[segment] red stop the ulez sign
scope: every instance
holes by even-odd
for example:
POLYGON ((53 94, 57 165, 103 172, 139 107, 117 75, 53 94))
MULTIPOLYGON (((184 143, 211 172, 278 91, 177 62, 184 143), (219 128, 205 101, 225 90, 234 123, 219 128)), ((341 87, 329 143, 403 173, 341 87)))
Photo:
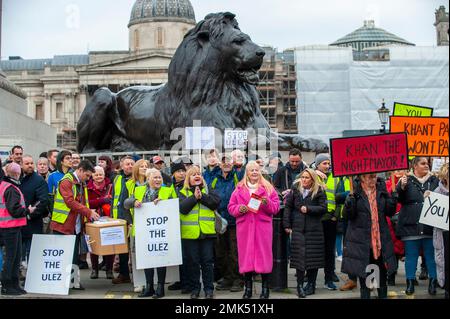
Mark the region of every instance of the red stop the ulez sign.
POLYGON ((337 177, 342 176, 348 176, 371 173, 375 173, 399 170, 408 169, 408 156, 407 137, 406 133, 395 133, 391 134, 385 134, 356 137, 330 139, 330 144, 333 176, 337 177))

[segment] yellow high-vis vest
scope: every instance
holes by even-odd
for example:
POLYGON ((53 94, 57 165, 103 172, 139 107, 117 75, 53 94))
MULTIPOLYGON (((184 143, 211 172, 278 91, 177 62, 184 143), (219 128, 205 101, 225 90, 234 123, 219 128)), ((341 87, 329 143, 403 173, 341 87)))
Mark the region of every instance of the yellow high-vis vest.
MULTIPOLYGON (((126 183, 129 194, 129 198, 130 197, 134 196, 135 199, 141 202, 143 201, 144 196, 147 189, 147 185, 136 186, 134 180, 130 180, 126 183)), ((158 198, 162 200, 166 200, 172 198, 176 198, 176 195, 172 188, 162 186, 159 190, 158 194, 158 198)), ((133 236, 135 236, 135 231, 134 212, 134 208, 129 209, 133 219, 131 234, 133 236)))
POLYGON ((114 219, 118 219, 118 210, 119 200, 121 195, 122 189, 122 182, 123 176, 121 175, 117 175, 114 180, 113 185, 114 191, 114 195, 112 209, 112 216, 114 219))
MULTIPOLYGON (((205 206, 199 203, 187 214, 180 214, 181 230, 181 239, 197 239, 201 236, 199 234, 212 235, 216 234, 215 227, 215 215, 214 211, 205 206)), ((179 192, 187 197, 195 195, 189 190, 183 189, 179 192)), ((203 188, 202 193, 206 194, 205 188, 204 190, 203 188)))
MULTIPOLYGON (((73 183, 74 178, 71 173, 66 173, 63 177, 58 183, 57 191, 55 196, 53 209, 52 214, 52 220, 63 225, 66 221, 70 212, 70 208, 66 204, 60 192, 59 188, 62 181, 67 180, 71 181, 73 183)), ((88 194, 87 187, 80 186, 84 189, 84 191, 86 206, 89 208, 88 194)), ((77 197, 77 190, 75 184, 73 184, 73 189, 74 199, 77 197)))

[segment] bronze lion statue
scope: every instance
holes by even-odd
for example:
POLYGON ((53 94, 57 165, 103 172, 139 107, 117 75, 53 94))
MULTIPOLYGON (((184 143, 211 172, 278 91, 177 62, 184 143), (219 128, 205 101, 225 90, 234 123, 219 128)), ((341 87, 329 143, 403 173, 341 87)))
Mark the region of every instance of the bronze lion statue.
POLYGON ((234 14, 226 12, 222 13, 210 14, 187 33, 177 50, 169 66, 167 84, 158 87, 142 86, 129 87, 115 94, 105 88, 97 90, 82 113, 77 126, 78 136, 78 151, 84 153, 96 152, 106 150, 119 152, 123 151, 169 149, 178 141, 170 141, 170 135, 173 129, 192 126, 194 120, 200 120, 203 127, 211 126, 222 130, 227 129, 265 129, 269 132, 270 128, 260 109, 258 93, 254 85, 259 81, 258 72, 262 64, 265 53, 263 49, 251 41, 250 37, 240 30, 234 14))

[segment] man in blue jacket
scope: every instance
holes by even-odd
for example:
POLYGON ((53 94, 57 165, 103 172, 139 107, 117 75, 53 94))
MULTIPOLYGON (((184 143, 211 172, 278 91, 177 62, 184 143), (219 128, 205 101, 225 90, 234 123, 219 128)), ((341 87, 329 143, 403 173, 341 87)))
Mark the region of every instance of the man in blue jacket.
POLYGON ((220 166, 221 172, 211 182, 208 187, 216 191, 220 196, 221 201, 218 210, 221 216, 228 221, 228 226, 226 232, 222 235, 218 235, 216 250, 217 270, 219 274, 223 276, 223 281, 215 288, 218 290, 229 290, 235 292, 242 290, 242 281, 238 269, 238 263, 236 231, 236 222, 234 217, 230 215, 227 208, 232 194, 238 182, 238 174, 234 171, 231 157, 223 156, 220 166))
POLYGON ((22 192, 24 196, 26 206, 36 206, 36 209, 32 215, 29 215, 26 226, 22 228, 22 242, 23 248, 22 253, 23 259, 28 262, 29 255, 31 247, 32 236, 35 234, 42 234, 43 230, 43 218, 48 215, 48 198, 47 184, 43 178, 39 174, 35 172, 35 165, 32 156, 26 154, 22 159, 22 175, 19 188, 22 192))

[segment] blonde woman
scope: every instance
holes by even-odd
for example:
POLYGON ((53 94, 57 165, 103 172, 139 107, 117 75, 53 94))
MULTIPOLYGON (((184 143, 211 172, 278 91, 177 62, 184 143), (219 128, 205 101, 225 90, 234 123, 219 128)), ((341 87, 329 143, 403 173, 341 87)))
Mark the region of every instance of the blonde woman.
POLYGON ((186 277, 189 283, 188 285, 191 292, 191 299, 195 299, 199 298, 201 286, 200 281, 200 269, 206 299, 210 299, 214 298, 214 247, 216 235, 215 228, 215 216, 214 211, 218 208, 220 201, 220 197, 212 190, 208 191, 200 170, 199 166, 193 166, 187 171, 184 186, 179 193, 180 203, 181 236, 182 240, 183 260, 186 267, 186 277))
MULTIPOLYGON (((140 187, 136 188, 134 195, 126 200, 125 200, 124 205, 125 209, 138 208, 142 207, 142 203, 152 202, 156 205, 161 200, 165 200, 176 197, 172 188, 162 186, 163 182, 163 179, 160 171, 154 168, 146 170, 146 176, 147 182, 144 188, 140 187)), ((166 275, 166 267, 159 267, 157 270, 158 284, 155 292, 153 282, 155 270, 154 268, 145 269, 146 287, 138 297, 148 297, 152 296, 156 299, 165 297, 165 291, 164 287, 166 275)))
POLYGON ((279 201, 277 193, 272 185, 262 177, 260 165, 255 161, 250 161, 246 167, 244 178, 239 182, 231 197, 228 207, 230 214, 236 218, 236 227, 238 247, 238 256, 239 272, 245 276, 245 290, 243 298, 249 300, 252 296, 252 279, 254 274, 261 274, 262 278, 262 290, 260 298, 265 299, 269 298, 269 276, 272 271, 273 264, 272 243, 273 230, 272 221, 272 217, 279 212, 279 201), (259 209, 252 205, 248 206, 252 198, 252 202, 260 201, 259 209))
POLYGON ((302 298, 315 293, 316 281, 319 268, 325 267, 325 256, 324 245, 325 243, 321 218, 327 211, 326 195, 323 186, 314 170, 307 168, 300 174, 300 178, 295 181, 291 190, 286 198, 286 205, 283 218, 283 226, 287 234, 292 234, 290 267, 296 269, 297 277, 297 289, 298 297, 302 298), (305 274, 306 270, 307 284, 303 289, 305 274))
MULTIPOLYGON (((127 195, 124 199, 132 197, 136 198, 136 195, 145 192, 146 186, 146 172, 150 167, 150 163, 146 160, 142 159, 133 164, 132 170, 131 177, 125 184, 127 191, 127 195)), ((131 249, 131 253, 135 255, 134 249, 135 245, 134 244, 135 229, 134 222, 134 208, 132 207, 128 209, 125 209, 125 218, 130 226, 131 224, 131 244, 130 242, 131 249)), ((141 292, 144 288, 137 286, 133 288, 135 292, 141 292)), ((128 268, 128 259, 126 262, 128 268)))

